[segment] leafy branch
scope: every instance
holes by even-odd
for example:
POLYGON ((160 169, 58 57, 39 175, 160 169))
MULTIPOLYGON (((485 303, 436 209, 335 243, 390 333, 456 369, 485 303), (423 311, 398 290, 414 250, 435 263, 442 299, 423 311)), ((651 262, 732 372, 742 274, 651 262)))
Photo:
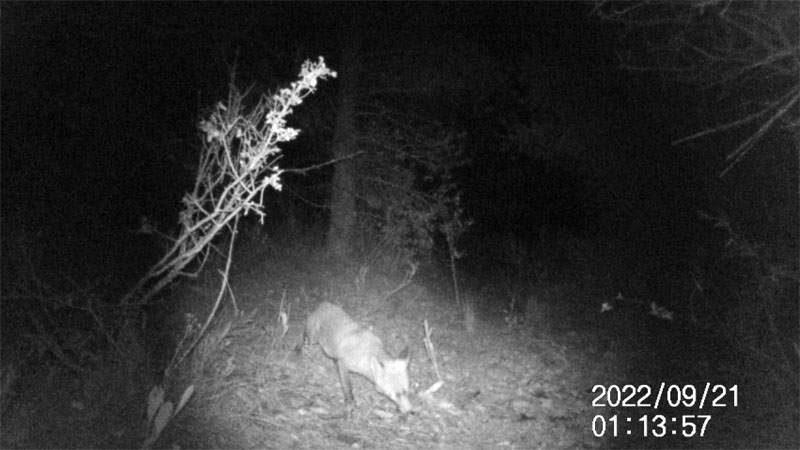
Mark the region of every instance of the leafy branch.
POLYGON ((227 101, 218 103, 207 119, 201 120, 199 128, 205 136, 193 188, 182 200, 184 207, 179 216, 180 230, 163 256, 119 302, 125 306, 132 303, 145 304, 178 276, 193 276, 201 269, 208 256, 212 240, 223 231, 234 232, 234 219, 252 211, 263 220, 262 202, 265 190, 270 187, 281 191, 281 175, 284 171, 277 165, 281 156, 278 144, 293 140, 300 131, 286 126, 286 118, 303 99, 315 91, 318 80, 337 75, 325 66, 324 59, 320 57, 316 64, 306 60, 301 69, 298 81, 270 96, 262 95, 257 105, 249 110, 243 102, 252 89, 240 92, 234 83, 235 71, 232 73, 227 101), (186 271, 190 264, 199 260, 193 272, 186 271))

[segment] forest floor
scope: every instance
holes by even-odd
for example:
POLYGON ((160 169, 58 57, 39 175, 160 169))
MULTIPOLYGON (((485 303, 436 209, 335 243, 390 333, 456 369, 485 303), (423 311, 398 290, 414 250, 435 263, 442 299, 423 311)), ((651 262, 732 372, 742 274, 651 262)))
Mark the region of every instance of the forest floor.
MULTIPOLYGON (((414 284, 388 300, 370 301, 370 294, 354 300, 326 289, 305 289, 285 299, 289 320, 285 334, 278 321, 278 302, 265 302, 264 295, 280 298, 282 293, 268 290, 254 274, 238 279, 237 313, 227 310, 213 324, 176 380, 167 389, 167 397, 175 401, 190 383, 195 394, 156 440, 154 448, 276 448, 285 449, 360 448, 516 449, 653 448, 711 449, 800 448, 797 398, 778 391, 766 381, 770 371, 738 356, 735 350, 705 334, 692 331, 683 323, 662 321, 639 311, 624 310, 601 314, 596 294, 563 288, 557 298, 528 299, 528 312, 514 317, 498 311, 486 298, 477 302, 474 331, 467 332, 463 309, 414 284), (322 300, 338 302, 359 321, 373 327, 392 353, 409 344, 412 356, 410 368, 413 413, 403 416, 363 378, 353 377, 356 409, 349 420, 342 417, 344 401, 335 366, 317 347, 298 355, 292 351, 301 338, 303 318, 322 300), (423 343, 425 321, 429 325, 439 375, 423 343), (663 382, 665 392, 657 411, 652 406, 663 382), (711 388, 702 410, 698 405, 707 382, 711 388), (423 394, 440 380, 439 388, 423 394), (666 408, 667 401, 684 403, 666 408)), ((3 448, 141 448, 146 432, 147 370, 132 368, 77 373, 28 361, 25 374, 3 412, 0 440, 3 448)), ((198 288, 185 288, 184 297, 213 294, 198 288)))

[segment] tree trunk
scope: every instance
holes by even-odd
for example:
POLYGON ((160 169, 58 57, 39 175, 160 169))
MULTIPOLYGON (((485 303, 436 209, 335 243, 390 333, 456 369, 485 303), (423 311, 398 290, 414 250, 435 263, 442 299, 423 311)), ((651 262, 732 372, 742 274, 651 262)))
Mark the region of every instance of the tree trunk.
MULTIPOLYGON (((345 38, 339 68, 337 68, 339 84, 336 127, 332 147, 333 159, 339 159, 345 157, 356 151, 356 113, 355 109, 357 84, 359 43, 355 33, 350 33, 350 37, 345 38)), ((331 197, 331 216, 327 239, 327 249, 330 254, 343 259, 348 255, 350 248, 350 239, 355 221, 355 184, 352 160, 347 159, 335 164, 334 169, 331 197)))

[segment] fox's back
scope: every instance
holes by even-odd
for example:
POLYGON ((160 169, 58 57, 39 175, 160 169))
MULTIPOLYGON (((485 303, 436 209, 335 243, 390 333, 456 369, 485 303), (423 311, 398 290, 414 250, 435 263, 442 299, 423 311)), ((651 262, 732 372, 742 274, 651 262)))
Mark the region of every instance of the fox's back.
MULTIPOLYGON (((337 360, 344 360, 348 363, 355 363, 352 357, 379 352, 375 356, 381 359, 385 358, 382 344, 375 334, 358 324, 340 307, 331 303, 324 302, 307 318, 306 331, 310 343, 319 343, 325 353, 330 357, 337 360)), ((347 364, 352 366, 358 364, 347 364)))

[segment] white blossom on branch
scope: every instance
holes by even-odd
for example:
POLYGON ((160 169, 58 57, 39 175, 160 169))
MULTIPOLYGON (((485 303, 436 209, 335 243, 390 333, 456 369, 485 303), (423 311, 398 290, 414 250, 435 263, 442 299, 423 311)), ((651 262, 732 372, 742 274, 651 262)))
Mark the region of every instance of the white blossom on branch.
POLYGON ((179 215, 180 230, 164 255, 123 299, 122 303, 136 302, 145 303, 177 276, 194 274, 186 272, 191 263, 199 261, 194 267, 195 274, 201 268, 210 249, 212 240, 223 231, 233 232, 236 218, 254 211, 263 221, 264 214, 262 198, 267 188, 281 190, 281 168, 277 165, 281 155, 280 143, 294 140, 300 131, 286 126, 286 117, 309 95, 315 92, 318 80, 337 76, 324 63, 321 56, 317 62, 306 61, 301 68, 299 80, 271 95, 262 95, 256 105, 250 108, 243 103, 252 90, 239 91, 234 82, 235 74, 232 75, 227 100, 219 102, 208 116, 199 122, 198 127, 204 136, 193 189, 183 197, 183 209, 179 215))

